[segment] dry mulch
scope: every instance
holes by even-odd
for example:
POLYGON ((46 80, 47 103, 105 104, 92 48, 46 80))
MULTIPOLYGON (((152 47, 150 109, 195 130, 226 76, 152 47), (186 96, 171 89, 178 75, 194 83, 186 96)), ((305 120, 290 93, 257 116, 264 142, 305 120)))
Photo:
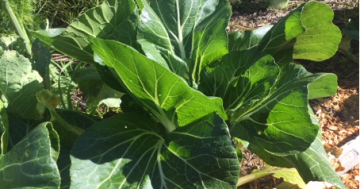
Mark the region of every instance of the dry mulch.
MULTIPOLYGON (((296 61, 301 64, 308 70, 313 73, 320 72, 326 72, 335 73, 338 77, 338 92, 331 97, 311 100, 310 104, 318 119, 323 133, 323 142, 325 149, 329 152, 333 149, 337 149, 347 142, 356 138, 359 134, 359 60, 354 61, 339 53, 337 53, 334 57, 323 62, 317 63, 309 61, 296 61)), ((265 25, 274 24, 291 11, 297 8, 301 2, 295 1, 290 1, 288 7, 282 10, 275 10, 267 9, 264 1, 258 0, 243 0, 233 4, 233 13, 230 24, 229 31, 256 29, 265 25)), ((334 23, 340 28, 344 27, 346 22, 350 18, 359 18, 359 2, 350 0, 337 0, 333 1, 322 1, 330 6, 335 11, 334 23)), ((241 171, 242 176, 250 173, 254 169, 260 169, 264 167, 265 163, 255 155, 245 149, 244 154, 244 160, 242 164, 241 171)), ((249 183, 239 188, 244 189, 261 189, 272 188, 278 185, 282 180, 273 178, 269 176, 249 183)), ((359 165, 340 177, 348 189, 352 189, 359 188, 359 165)), ((358 43, 352 44, 354 52, 359 52, 358 43)), ((340 169, 338 164, 334 163, 334 168, 340 169)))

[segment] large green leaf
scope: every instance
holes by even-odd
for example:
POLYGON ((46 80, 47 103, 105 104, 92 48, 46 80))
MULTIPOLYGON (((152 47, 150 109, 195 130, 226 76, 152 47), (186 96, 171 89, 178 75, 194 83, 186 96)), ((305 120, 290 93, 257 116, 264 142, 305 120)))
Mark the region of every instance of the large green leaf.
POLYGON ((258 46, 258 50, 266 52, 274 56, 278 63, 286 64, 293 59, 306 59, 316 61, 325 60, 333 56, 336 52, 341 39, 341 34, 339 29, 332 22, 333 16, 334 14, 331 8, 327 5, 319 2, 312 1, 303 5, 288 15, 271 28, 269 32, 264 37, 258 46), (294 49, 292 53, 288 53, 289 49, 294 49), (319 19, 319 15, 321 15, 321 19, 319 19), (285 56, 289 56, 286 59, 285 56))
POLYGON ((33 32, 34 36, 35 36, 55 49, 69 56, 89 63, 93 63, 93 54, 88 39, 89 37, 110 38, 112 37, 125 43, 131 41, 129 35, 134 37, 136 32, 132 30, 122 30, 126 28, 129 29, 136 28, 129 23, 130 16, 137 10, 135 3, 131 0, 108 0, 98 7, 91 9, 71 23, 67 29, 63 32, 58 30, 55 31, 51 30, 44 30, 33 32), (129 36, 124 33, 120 33, 122 34, 115 37, 113 33, 117 31, 128 32, 129 36))
POLYGON ((310 83, 308 87, 309 91, 309 99, 313 99, 327 97, 336 94, 338 86, 337 83, 337 76, 334 74, 328 73, 324 73, 321 75, 323 76, 318 78, 311 83, 310 83))
MULTIPOLYGON (((10 150, 16 146, 19 143, 35 128, 39 125, 43 123, 44 120, 34 120, 22 119, 10 113, 9 112, 7 116, 8 120, 9 127, 8 144, 8 150, 10 150)), ((52 148, 51 154, 55 162, 58 158, 60 149, 59 137, 57 133, 55 132, 49 132, 49 136, 52 148)))
POLYGON ((200 72, 204 67, 213 61, 220 58, 228 52, 227 47, 227 34, 225 30, 227 26, 231 12, 231 8, 228 1, 224 0, 197 1, 189 0, 172 0, 168 1, 160 0, 150 0, 148 5, 144 0, 144 7, 141 12, 140 21, 138 32, 138 40, 147 56, 163 65, 167 64, 173 72, 188 80, 198 81, 200 72))
POLYGON ((312 1, 304 4, 282 19, 272 27, 267 26, 253 31, 246 31, 240 35, 235 33, 230 36, 231 42, 229 48, 231 50, 254 49, 259 51, 263 51, 273 56, 278 64, 284 65, 292 61, 292 59, 306 59, 316 61, 320 61, 325 60, 333 56, 336 52, 341 39, 341 31, 332 22, 334 14, 330 7, 328 5, 314 1, 312 1))
MULTIPOLYGON (((294 155, 284 156, 277 156, 273 154, 268 153, 262 149, 258 146, 254 145, 249 145, 249 149, 254 152, 268 164, 274 166, 292 168, 296 168, 303 180, 307 183, 311 181, 325 181, 333 184, 338 187, 342 189, 346 188, 340 178, 335 171, 332 165, 329 161, 326 153, 323 147, 321 140, 322 137, 321 130, 319 130, 315 139, 310 146, 310 147, 303 152, 298 153, 294 155)), ((319 124, 310 106, 308 104, 308 111, 312 122, 315 126, 319 124)))
MULTIPOLYGON (((129 16, 127 12, 126 14, 128 17, 123 20, 117 27, 115 27, 111 34, 108 35, 103 38, 105 39, 110 39, 118 41, 138 49, 138 45, 136 40, 137 34, 137 29, 139 22, 139 13, 136 8, 134 11, 133 3, 129 3, 129 5, 125 5, 125 7, 130 5, 133 11, 132 15, 131 13, 129 16)), ((124 11, 124 7, 122 7, 121 11, 124 11)), ((128 1, 133 1, 131 0, 126 0, 128 1)), ((126 1, 125 0, 121 0, 124 1, 126 1)))
POLYGON ((319 127, 313 124, 307 111, 307 107, 309 96, 314 97, 319 96, 330 95, 336 88, 336 83, 333 83, 333 74, 311 74, 299 65, 291 64, 284 67, 280 76, 278 67, 271 56, 265 53, 248 50, 244 51, 235 51, 223 57, 221 61, 217 62, 203 70, 202 77, 202 82, 198 87, 207 95, 220 97, 223 99, 225 109, 230 118, 232 136, 240 138, 260 147, 268 152, 282 155, 298 153, 307 149, 314 140, 319 127))
POLYGON ((166 188, 235 188, 239 173, 239 164, 235 150, 228 132, 227 126, 218 115, 212 113, 186 126, 178 128, 168 135, 165 130, 150 118, 137 114, 120 114, 100 122, 88 129, 78 140, 72 150, 71 183, 71 188, 155 188, 159 189, 166 188))
MULTIPOLYGON (((43 122, 40 120, 34 120, 22 119, 8 112, 7 116, 8 126, 9 126, 8 131, 8 141, 1 144, 7 144, 8 150, 10 150, 19 143, 37 126, 43 122)), ((49 136, 51 143, 52 149, 51 154, 54 160, 58 159, 60 149, 59 138, 59 137, 56 132, 51 132, 50 131, 49 136)), ((2 118, 4 117, 2 114, 2 118)), ((3 149, 3 147, 0 148, 3 149)))
POLYGON ((303 8, 300 17, 301 23, 305 30, 305 32, 297 37, 294 49, 293 59, 306 59, 316 61, 322 61, 328 59, 333 56, 337 52, 338 46, 341 40, 342 35, 340 29, 332 23, 334 13, 328 5, 314 1, 307 3, 303 8))
POLYGON ((211 98, 207 97, 198 91, 191 88, 187 85, 185 81, 164 67, 139 53, 134 49, 126 45, 117 42, 98 39, 91 39, 94 52, 100 56, 108 67, 115 69, 114 73, 120 77, 120 81, 123 85, 136 100, 153 114, 163 125, 169 132, 180 126, 184 126, 212 112, 216 112, 225 119, 227 118, 222 106, 222 100, 218 98, 211 98))
MULTIPOLYGON (((90 116, 86 114, 80 112, 68 110, 60 109, 56 109, 56 113, 68 124, 72 126, 80 128, 85 130, 97 122, 99 122, 101 119, 97 117, 90 116)), ((71 164, 70 157, 70 150, 72 149, 65 145, 61 145, 60 153, 57 161, 57 165, 61 176, 61 188, 67 189, 70 188, 70 168, 71 164)))
POLYGON ((293 154, 306 150, 315 139, 319 126, 313 124, 310 116, 308 112, 308 85, 313 81, 324 76, 321 74, 309 74, 301 65, 291 64, 287 64, 283 69, 278 81, 273 89, 271 94, 259 102, 244 106, 233 112, 230 119, 231 123, 231 135, 250 142, 250 146, 255 146, 267 152, 279 155, 293 154))
POLYGON ((2 99, 6 105, 7 111, 18 115, 23 118, 32 119, 38 119, 41 117, 37 108, 37 102, 35 94, 42 89, 42 79, 38 72, 32 70, 32 66, 30 61, 26 58, 19 54, 15 51, 6 51, 0 58, 0 94, 2 99))
MULTIPOLYGON (((41 124, 31 131, 15 146, 6 154, 0 156, 0 188, 59 188, 60 184, 60 175, 54 158, 52 145, 54 142, 52 136, 56 134, 50 123, 46 122, 41 124)), ((59 143, 58 138, 54 143, 59 143)))
MULTIPOLYGON (((311 181, 325 181, 333 184, 340 188, 344 189, 346 188, 340 178, 337 174, 329 161, 326 153, 322 145, 321 140, 321 131, 319 131, 316 139, 306 151, 294 155, 288 156, 274 156, 270 154, 262 153, 259 155, 267 164, 275 166, 284 167, 295 167, 298 171, 304 181, 307 183, 311 181)), ((258 149, 256 147, 250 150, 259 151, 262 149, 258 149)))
POLYGON ((247 50, 243 51, 235 51, 223 57, 221 61, 215 63, 203 70, 201 77, 202 81, 198 88, 208 96, 215 96, 223 98, 224 107, 226 111, 239 109, 241 106, 255 103, 260 101, 269 95, 271 87, 274 85, 280 72, 280 70, 273 58, 265 53, 251 50, 247 50))
MULTIPOLYGON (((9 149, 13 148, 17 144, 27 135, 38 125, 39 125, 40 121, 20 119, 10 113, 8 116, 9 120, 10 131, 9 140, 9 149)), ((62 144, 59 155, 59 147, 57 143, 59 138, 52 136, 53 143, 52 141, 53 150, 52 154, 54 159, 57 159, 58 170, 59 170, 61 177, 61 188, 70 188, 70 149, 62 144)), ((66 110, 57 110, 58 114, 65 118, 65 120, 71 124, 84 129, 89 127, 100 119, 94 118, 84 114, 77 112, 66 110)))
POLYGON ((33 129, 38 125, 42 123, 42 121, 36 120, 32 120, 22 119, 10 113, 8 113, 9 129, 9 139, 8 148, 9 150, 15 146, 18 143, 33 129))
MULTIPOLYGON (((67 124, 80 128, 85 130, 97 122, 99 122, 101 119, 97 117, 90 116, 86 114, 80 112, 68 110, 60 109, 56 109, 57 114, 62 117, 67 124)), ((59 157, 57 162, 58 168, 60 172, 61 178, 61 188, 67 189, 70 188, 70 168, 71 164, 70 157, 70 150, 72 149, 65 145, 61 145, 61 147, 59 157)))
POLYGON ((327 155, 323 147, 321 140, 321 132, 319 132, 317 138, 312 144, 309 149, 304 152, 288 157, 284 157, 285 160, 288 161, 290 160, 293 164, 293 165, 299 172, 303 179, 306 183, 310 181, 325 181, 333 184, 340 188, 345 189, 344 183, 342 181, 335 171, 328 159, 327 155))

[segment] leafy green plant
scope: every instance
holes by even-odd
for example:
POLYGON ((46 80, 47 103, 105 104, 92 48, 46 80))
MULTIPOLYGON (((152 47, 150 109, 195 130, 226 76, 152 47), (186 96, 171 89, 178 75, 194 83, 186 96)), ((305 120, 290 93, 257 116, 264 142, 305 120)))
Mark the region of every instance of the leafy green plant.
POLYGON ((0 83, 0 91, 4 99, 7 116, 1 116, 2 121, 8 118, 9 123, 3 121, 3 135, 1 143, 7 146, 13 138, 20 142, 10 146, 9 152, 0 157, 0 174, 4 175, 9 166, 17 175, 6 174, 13 180, 0 183, 0 187, 17 187, 25 182, 16 182, 17 179, 36 181, 37 185, 29 181, 27 187, 103 188, 236 188, 239 179, 241 151, 235 148, 233 140, 249 143, 248 148, 262 158, 267 164, 280 167, 296 168, 304 182, 316 180, 331 182, 341 189, 345 187, 328 161, 321 143, 321 135, 318 124, 308 104, 308 100, 334 94, 337 88, 336 75, 324 73, 311 74, 300 65, 292 63, 292 59, 306 59, 319 61, 332 57, 336 51, 341 37, 339 29, 332 24, 333 12, 327 5, 316 2, 307 2, 273 26, 269 26, 252 31, 225 33, 232 10, 227 0, 198 1, 188 0, 184 1, 172 0, 165 3, 157 0, 144 1, 120 0, 109 0, 98 7, 88 11, 64 29, 48 29, 31 33, 58 51, 93 65, 84 69, 85 77, 76 77, 78 82, 86 82, 96 89, 105 85, 115 91, 123 93, 121 107, 123 112, 109 118, 100 120, 71 110, 63 111, 56 109, 59 102, 57 95, 41 88, 32 87, 27 99, 21 91, 25 86, 38 85, 41 81, 31 69, 22 72, 13 65, 29 63, 14 52, 5 52, 0 59, 0 83), (36 153, 42 142, 46 143, 44 155, 48 161, 40 166, 51 166, 31 178, 18 176, 24 158, 38 166, 39 158, 30 155, 36 153), (16 103, 23 104, 31 100, 38 103, 31 104, 33 116, 14 107, 16 103), (5 77, 11 69, 20 81, 28 78, 22 87, 5 77), (31 120, 18 125, 28 129, 19 136, 13 129, 16 122, 25 118, 31 120), (35 133, 42 139, 27 148, 22 146, 35 133), (12 85, 20 90, 7 91, 12 85), (319 14, 323 15, 324 19, 318 19, 319 14), (16 155, 13 161, 8 160, 16 155))

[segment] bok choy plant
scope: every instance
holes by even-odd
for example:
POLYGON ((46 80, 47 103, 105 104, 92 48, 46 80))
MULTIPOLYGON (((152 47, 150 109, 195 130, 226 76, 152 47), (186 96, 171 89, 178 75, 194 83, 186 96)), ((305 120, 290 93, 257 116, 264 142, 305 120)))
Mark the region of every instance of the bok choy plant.
MULTIPOLYGON (((88 11, 64 29, 48 29, 31 33, 52 48, 73 58, 93 65, 73 79, 87 84, 87 89, 101 89, 104 85, 114 91, 123 93, 121 107, 123 112, 109 118, 100 120, 83 114, 57 110, 58 97, 49 91, 40 89, 33 92, 36 108, 24 115, 37 114, 20 119, 11 105, 16 99, 20 89, 12 93, 6 74, 16 75, 20 81, 29 81, 23 87, 41 83, 40 79, 29 79, 31 74, 18 75, 10 73, 5 67, 11 67, 5 53, 0 60, 0 91, 9 104, 2 107, 2 145, 8 145, 10 150, 0 155, 0 187, 101 188, 236 188, 239 179, 241 150, 236 148, 233 141, 240 141, 270 165, 279 167, 296 168, 304 181, 327 181, 341 188, 345 187, 333 169, 322 146, 319 126, 307 100, 335 94, 338 80, 334 74, 323 73, 311 74, 299 64, 293 63, 293 59, 324 60, 334 55, 341 38, 340 30, 332 24, 333 12, 327 5, 316 2, 305 3, 274 25, 251 31, 227 33, 226 29, 231 13, 231 6, 227 0, 171 0, 167 1, 155 0, 108 0, 98 7, 88 11), (23 169, 28 167, 35 167, 38 169, 23 169)), ((32 73, 30 68, 25 73, 32 73)))

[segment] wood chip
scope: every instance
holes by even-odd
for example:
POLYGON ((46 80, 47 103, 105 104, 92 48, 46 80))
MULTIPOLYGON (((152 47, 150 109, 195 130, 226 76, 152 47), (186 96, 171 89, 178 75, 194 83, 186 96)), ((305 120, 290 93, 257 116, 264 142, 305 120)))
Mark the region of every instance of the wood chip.
POLYGON ((335 126, 331 126, 327 128, 334 131, 336 131, 338 130, 338 127, 335 126))

